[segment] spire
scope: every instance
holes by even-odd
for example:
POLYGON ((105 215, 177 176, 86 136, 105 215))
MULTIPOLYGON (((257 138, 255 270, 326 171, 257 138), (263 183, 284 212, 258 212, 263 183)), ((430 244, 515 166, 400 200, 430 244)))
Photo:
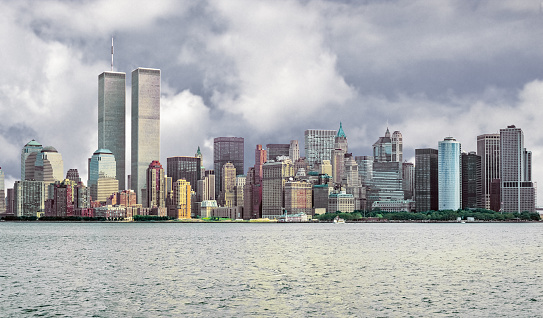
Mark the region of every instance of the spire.
POLYGON ((340 121, 340 127, 336 136, 336 138, 338 137, 342 137, 347 138, 342 128, 342 124, 340 121))
POLYGON ((113 63, 114 49, 113 38, 112 36, 111 43, 111 72, 113 72, 113 63))
POLYGON ((390 132, 388 127, 387 125, 387 129, 385 133, 385 137, 389 137, 390 139, 390 132))

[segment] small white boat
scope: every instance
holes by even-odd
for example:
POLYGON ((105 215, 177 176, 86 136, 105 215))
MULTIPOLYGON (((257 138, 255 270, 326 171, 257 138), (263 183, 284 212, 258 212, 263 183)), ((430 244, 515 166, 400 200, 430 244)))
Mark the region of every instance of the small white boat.
POLYGON ((333 220, 333 223, 345 223, 345 220, 341 218, 338 217, 340 216, 336 216, 333 220))

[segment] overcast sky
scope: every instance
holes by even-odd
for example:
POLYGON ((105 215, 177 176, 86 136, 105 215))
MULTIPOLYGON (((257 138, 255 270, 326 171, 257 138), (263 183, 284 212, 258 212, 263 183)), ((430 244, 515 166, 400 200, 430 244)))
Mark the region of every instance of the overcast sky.
POLYGON ((341 121, 349 143, 349 151, 356 155, 370 155, 372 144, 389 128, 403 133, 405 159, 414 161, 414 148, 433 147, 446 136, 454 136, 466 151, 476 151, 476 135, 497 132, 511 123, 524 130, 526 147, 533 152, 535 182, 543 179, 543 135, 540 128, 543 122, 543 17, 540 0, 490 1, 233 1, 8 1, 0 1, 0 62, 3 67, 0 82, 0 164, 6 175, 6 188, 20 177, 20 151, 33 138, 45 146, 52 145, 63 155, 65 171, 76 167, 86 183, 87 160, 97 148, 97 86, 99 73, 110 70, 110 38, 115 37, 115 70, 127 73, 127 112, 130 108, 130 72, 138 67, 160 68, 162 72, 161 123, 161 162, 165 165, 168 156, 193 155, 201 145, 206 168, 212 169, 212 139, 219 136, 245 137, 245 170, 254 163, 255 144, 285 143, 298 138, 303 153, 303 134, 305 129, 337 129, 341 121))

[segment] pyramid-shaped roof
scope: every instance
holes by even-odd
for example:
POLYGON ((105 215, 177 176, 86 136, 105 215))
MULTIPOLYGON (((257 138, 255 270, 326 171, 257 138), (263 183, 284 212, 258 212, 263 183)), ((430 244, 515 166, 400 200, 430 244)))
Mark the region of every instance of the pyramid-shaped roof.
POLYGON ((340 137, 347 138, 342 128, 342 124, 340 121, 340 127, 336 136, 336 137, 340 137))

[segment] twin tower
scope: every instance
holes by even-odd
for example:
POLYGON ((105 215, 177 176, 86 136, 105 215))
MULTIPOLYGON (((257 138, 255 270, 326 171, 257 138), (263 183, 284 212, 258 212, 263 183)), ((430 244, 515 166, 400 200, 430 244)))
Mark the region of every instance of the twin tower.
POLYGON ((160 117, 161 73, 160 69, 138 68, 132 72, 131 107, 131 171, 129 180, 130 184, 126 184, 126 74, 122 72, 104 72, 98 76, 98 149, 109 149, 115 157, 116 163, 116 178, 119 182, 119 190, 134 189, 138 198, 138 203, 141 203, 141 190, 146 186, 146 170, 151 162, 160 159, 160 117))

